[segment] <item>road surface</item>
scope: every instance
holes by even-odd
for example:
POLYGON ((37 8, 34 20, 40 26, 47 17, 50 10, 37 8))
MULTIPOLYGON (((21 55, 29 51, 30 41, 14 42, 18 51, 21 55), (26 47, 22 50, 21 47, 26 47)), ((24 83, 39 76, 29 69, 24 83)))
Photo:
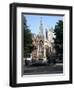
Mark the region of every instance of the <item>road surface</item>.
POLYGON ((63 64, 54 64, 56 65, 51 64, 53 65, 49 65, 37 66, 24 66, 24 75, 29 75, 42 74, 58 74, 56 73, 60 74, 58 73, 63 73, 63 64))

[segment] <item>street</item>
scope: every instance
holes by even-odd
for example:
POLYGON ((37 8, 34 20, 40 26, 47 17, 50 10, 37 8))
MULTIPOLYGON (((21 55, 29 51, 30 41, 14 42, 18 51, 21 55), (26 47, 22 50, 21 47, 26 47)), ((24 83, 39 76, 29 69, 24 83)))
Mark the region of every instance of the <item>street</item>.
POLYGON ((54 64, 56 65, 51 64, 53 65, 48 65, 34 66, 24 66, 24 75, 29 75, 42 74, 58 74, 56 73, 60 74, 58 73, 63 73, 63 64, 54 64))

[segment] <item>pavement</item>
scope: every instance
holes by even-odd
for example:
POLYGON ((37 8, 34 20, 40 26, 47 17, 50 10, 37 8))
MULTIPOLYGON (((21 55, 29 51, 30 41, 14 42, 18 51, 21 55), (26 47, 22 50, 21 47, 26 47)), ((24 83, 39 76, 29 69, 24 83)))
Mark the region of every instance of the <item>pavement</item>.
POLYGON ((63 73, 63 64, 52 64, 50 65, 45 65, 41 66, 43 65, 39 66, 24 66, 24 75, 29 75, 42 74, 58 74, 56 73, 60 74, 58 73, 63 73))

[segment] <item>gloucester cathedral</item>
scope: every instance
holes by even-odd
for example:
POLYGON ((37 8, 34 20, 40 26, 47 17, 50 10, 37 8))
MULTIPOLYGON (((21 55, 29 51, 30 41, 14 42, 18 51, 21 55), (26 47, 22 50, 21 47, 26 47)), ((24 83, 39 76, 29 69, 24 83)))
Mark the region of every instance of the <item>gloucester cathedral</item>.
POLYGON ((52 27, 50 28, 46 28, 44 29, 42 21, 42 19, 41 17, 39 29, 38 31, 40 32, 37 34, 33 34, 32 37, 32 45, 35 47, 31 54, 31 57, 34 62, 41 62, 39 61, 43 62, 47 62, 47 57, 48 57, 55 54, 56 52, 54 48, 54 39, 52 38, 55 38, 54 31, 52 27))

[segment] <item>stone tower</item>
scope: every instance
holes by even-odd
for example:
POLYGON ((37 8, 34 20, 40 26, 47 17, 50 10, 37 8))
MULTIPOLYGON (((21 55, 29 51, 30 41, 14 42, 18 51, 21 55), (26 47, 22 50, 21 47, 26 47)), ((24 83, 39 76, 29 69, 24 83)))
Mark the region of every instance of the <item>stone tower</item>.
POLYGON ((43 27, 42 18, 41 16, 40 21, 39 32, 39 34, 41 38, 42 40, 44 36, 43 27))
POLYGON ((41 16, 40 21, 39 31, 38 44, 37 53, 38 59, 43 59, 44 53, 43 55, 44 51, 44 46, 43 48, 44 42, 44 38, 43 27, 42 18, 41 16))

